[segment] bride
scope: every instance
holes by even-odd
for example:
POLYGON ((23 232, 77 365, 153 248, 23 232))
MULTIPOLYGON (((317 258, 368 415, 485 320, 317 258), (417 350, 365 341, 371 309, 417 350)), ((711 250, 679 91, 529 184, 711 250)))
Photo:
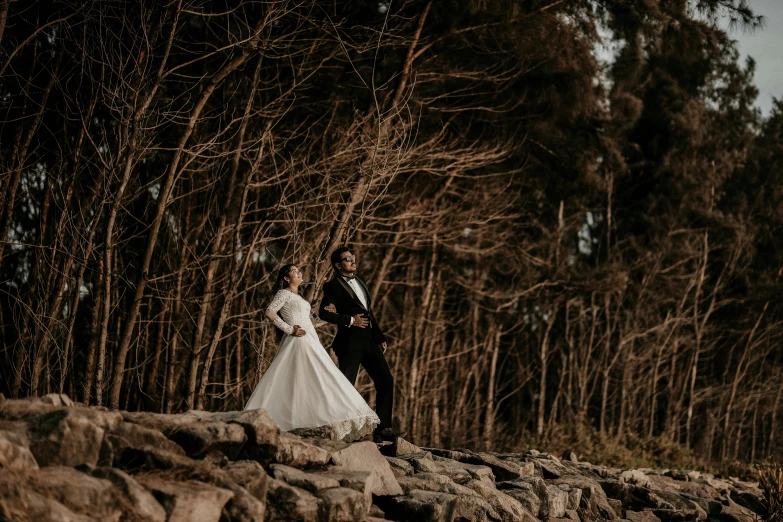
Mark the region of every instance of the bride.
POLYGON ((285 432, 297 428, 331 427, 333 438, 348 441, 359 439, 373 432, 380 420, 358 392, 335 365, 320 342, 314 328, 326 322, 311 316, 311 305, 297 293, 302 280, 302 273, 296 265, 290 264, 281 268, 277 278, 277 292, 266 310, 266 315, 284 334, 275 357, 245 406, 245 410, 264 408, 285 432))

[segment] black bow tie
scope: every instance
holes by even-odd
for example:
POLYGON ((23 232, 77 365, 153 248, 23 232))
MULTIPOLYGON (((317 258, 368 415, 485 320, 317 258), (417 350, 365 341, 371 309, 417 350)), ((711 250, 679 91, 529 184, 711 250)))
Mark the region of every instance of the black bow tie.
POLYGON ((343 276, 343 278, 347 281, 351 281, 355 279, 355 276, 343 276))

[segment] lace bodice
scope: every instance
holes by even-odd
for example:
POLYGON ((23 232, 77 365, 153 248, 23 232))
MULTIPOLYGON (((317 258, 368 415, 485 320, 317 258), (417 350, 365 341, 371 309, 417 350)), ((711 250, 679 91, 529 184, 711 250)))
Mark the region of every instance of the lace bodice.
POLYGON ((317 338, 315 327, 320 326, 326 322, 311 314, 311 306, 306 300, 296 293, 284 289, 278 291, 266 309, 282 317, 282 321, 279 317, 274 320, 274 324, 281 330, 289 335, 293 335, 293 325, 298 325, 317 338))

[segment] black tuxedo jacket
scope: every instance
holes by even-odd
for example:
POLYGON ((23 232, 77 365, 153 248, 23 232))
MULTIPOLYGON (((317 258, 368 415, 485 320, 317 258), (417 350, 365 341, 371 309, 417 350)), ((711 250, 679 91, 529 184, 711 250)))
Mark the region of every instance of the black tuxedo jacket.
POLYGON ((364 307, 351 287, 341 276, 337 275, 324 285, 322 298, 319 311, 319 317, 327 322, 338 325, 338 330, 333 342, 332 347, 337 355, 348 351, 361 350, 387 341, 373 314, 370 294, 364 281, 357 276, 356 280, 364 290, 367 297, 368 307, 364 307), (363 314, 370 320, 370 326, 363 328, 350 326, 351 318, 358 314, 363 314), (323 308, 330 304, 334 304, 337 312, 329 312, 323 308))

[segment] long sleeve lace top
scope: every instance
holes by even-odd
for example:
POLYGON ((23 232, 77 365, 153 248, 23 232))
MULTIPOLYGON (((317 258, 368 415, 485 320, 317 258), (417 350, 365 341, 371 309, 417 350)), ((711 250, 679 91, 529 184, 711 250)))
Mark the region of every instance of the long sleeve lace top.
POLYGON ((293 325, 298 325, 313 335, 316 335, 315 328, 327 323, 311 313, 311 306, 306 300, 297 294, 286 289, 282 289, 277 292, 268 306, 266 310, 276 315, 273 321, 276 327, 289 335, 293 335, 294 332, 293 325))

